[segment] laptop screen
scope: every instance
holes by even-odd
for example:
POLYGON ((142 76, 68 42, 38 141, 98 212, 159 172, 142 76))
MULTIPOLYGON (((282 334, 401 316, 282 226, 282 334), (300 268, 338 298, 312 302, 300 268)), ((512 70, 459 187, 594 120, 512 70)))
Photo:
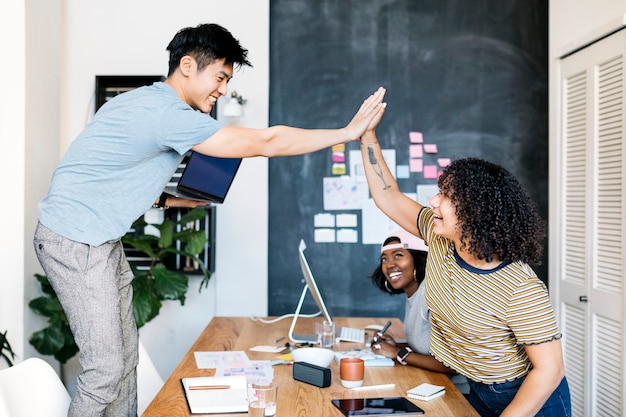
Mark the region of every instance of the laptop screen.
POLYGON ((222 158, 204 155, 196 152, 192 152, 185 169, 178 183, 178 188, 184 191, 195 193, 217 203, 223 202, 235 177, 242 160, 241 158, 222 158))

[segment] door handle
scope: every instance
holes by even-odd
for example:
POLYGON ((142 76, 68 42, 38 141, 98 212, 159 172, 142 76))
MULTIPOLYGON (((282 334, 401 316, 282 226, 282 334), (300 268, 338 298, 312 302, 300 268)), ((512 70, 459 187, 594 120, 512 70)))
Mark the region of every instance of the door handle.
POLYGON ((582 302, 588 302, 588 297, 585 295, 581 295, 583 296, 579 296, 579 301, 582 302))

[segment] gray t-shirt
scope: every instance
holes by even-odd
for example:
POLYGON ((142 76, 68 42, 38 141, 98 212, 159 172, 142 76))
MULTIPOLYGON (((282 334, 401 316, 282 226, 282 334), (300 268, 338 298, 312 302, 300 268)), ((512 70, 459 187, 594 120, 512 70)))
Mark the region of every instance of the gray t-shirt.
POLYGON ((430 334, 431 330, 430 317, 430 312, 425 297, 423 282, 412 296, 407 298, 405 308, 404 328, 407 341, 412 350, 419 354, 430 355, 430 334))
POLYGON ((193 109, 179 98, 175 90, 167 84, 160 82, 118 95, 102 106, 84 130, 72 143, 55 170, 48 193, 39 206, 39 221, 58 234, 75 241, 95 246, 121 238, 129 229, 133 221, 147 211, 159 196, 189 149, 213 135, 221 128, 221 124, 208 115, 193 109))

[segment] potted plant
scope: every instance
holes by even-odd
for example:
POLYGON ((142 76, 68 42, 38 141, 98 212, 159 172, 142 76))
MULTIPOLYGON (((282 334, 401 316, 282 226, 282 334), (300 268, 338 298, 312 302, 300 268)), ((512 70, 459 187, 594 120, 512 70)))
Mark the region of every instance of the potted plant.
POLYGON ((15 358, 15 353, 14 353, 10 344, 6 336, 8 330, 3 333, 0 332, 0 355, 4 360, 9 367, 13 366, 13 362, 12 362, 15 358))
MULTIPOLYGON (((133 224, 133 231, 121 238, 125 248, 130 248, 141 253, 148 263, 141 264, 129 261, 134 274, 133 284, 133 310, 137 327, 141 327, 158 315, 164 300, 178 300, 183 306, 188 288, 188 277, 170 265, 168 258, 176 255, 191 259, 199 268, 203 277, 199 290, 208 285, 211 274, 199 256, 204 249, 207 242, 206 232, 192 226, 207 216, 207 208, 196 208, 186 212, 177 220, 166 217, 162 223, 158 224, 147 223, 143 216, 133 224), (159 230, 159 236, 141 233, 148 225, 159 230)), ((44 275, 34 274, 40 284, 43 295, 30 301, 29 306, 35 313, 48 318, 48 326, 32 334, 28 341, 40 354, 53 355, 63 365, 78 352, 67 318, 61 305, 52 287, 44 275)))

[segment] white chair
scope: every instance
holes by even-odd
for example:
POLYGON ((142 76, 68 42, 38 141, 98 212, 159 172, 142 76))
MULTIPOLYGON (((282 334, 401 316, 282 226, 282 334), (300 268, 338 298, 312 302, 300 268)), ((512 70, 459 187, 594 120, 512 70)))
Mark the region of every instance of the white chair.
POLYGON ((157 370, 141 340, 139 342, 139 360, 137 368, 138 399, 138 416, 141 416, 147 407, 162 387, 164 382, 157 370))
POLYGON ((30 358, 13 366, 0 371, 0 417, 36 417, 40 416, 53 417, 66 417, 68 412, 71 399, 69 394, 56 372, 47 362, 38 358, 30 358))

